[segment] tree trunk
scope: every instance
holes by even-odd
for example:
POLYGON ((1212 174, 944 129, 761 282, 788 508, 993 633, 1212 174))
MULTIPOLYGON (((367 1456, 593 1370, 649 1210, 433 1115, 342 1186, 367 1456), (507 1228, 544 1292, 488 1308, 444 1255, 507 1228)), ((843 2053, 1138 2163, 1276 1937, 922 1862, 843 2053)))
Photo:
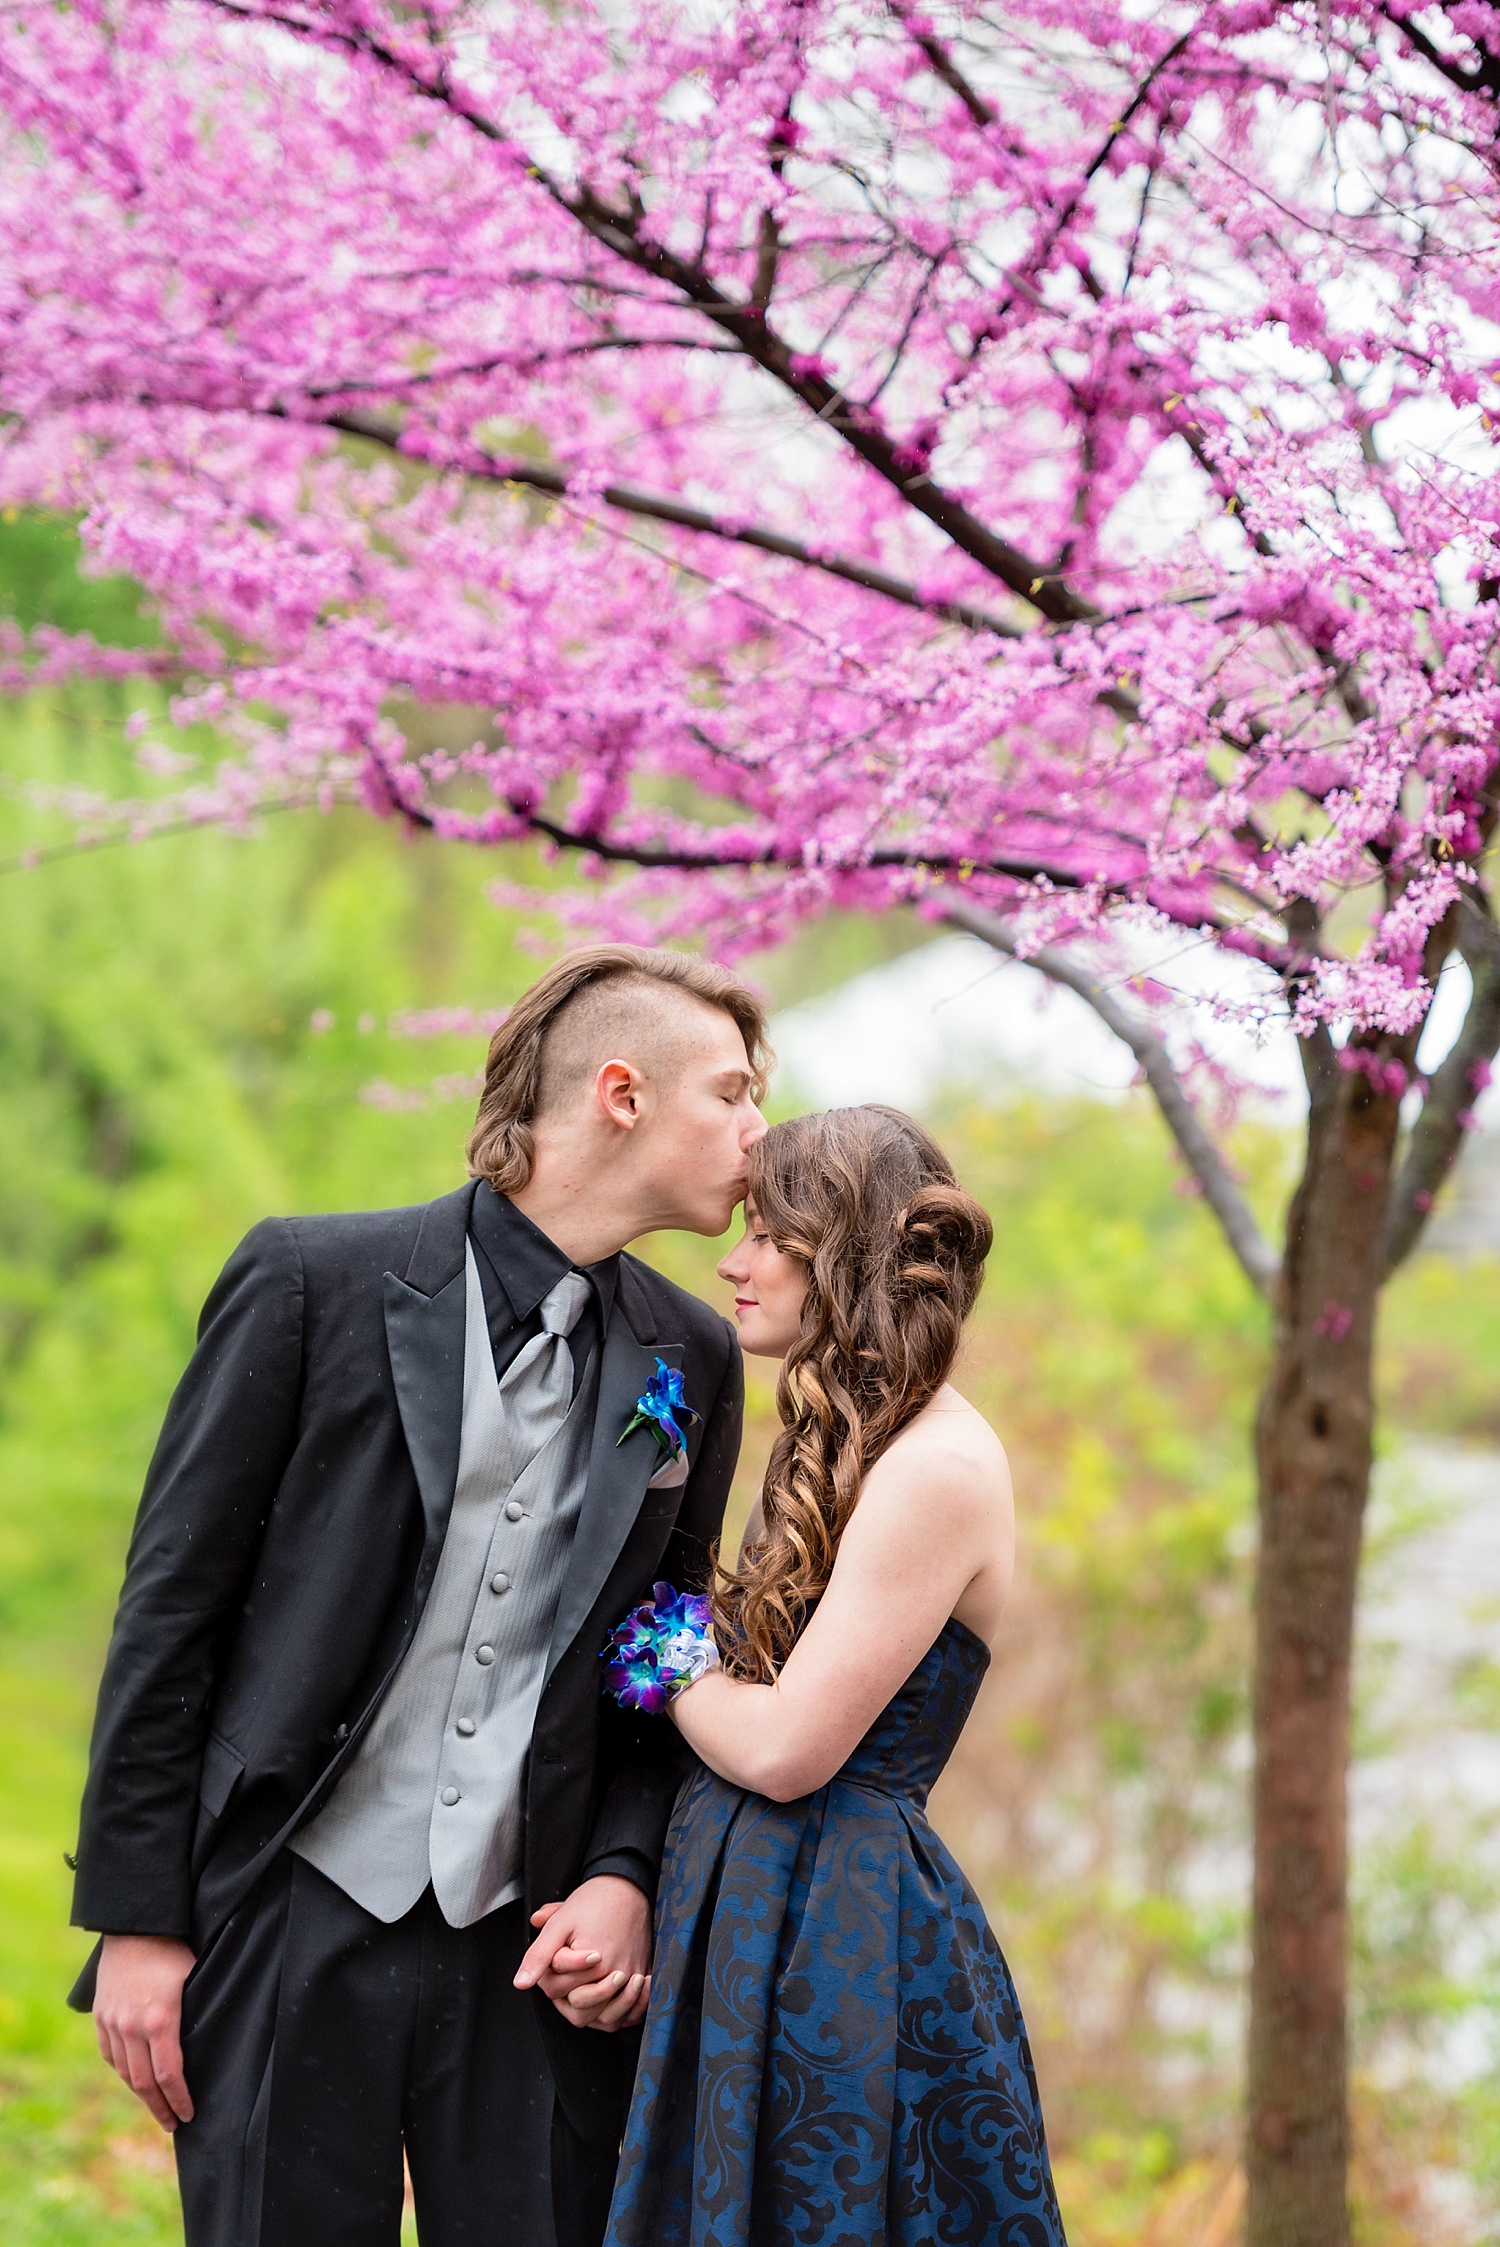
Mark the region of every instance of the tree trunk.
POLYGON ((1338 1068, 1330 1057, 1313 1089, 1305 1173, 1291 1207, 1273 1363, 1260 1406, 1257 1430, 1260 1526, 1254 1694, 1254 1869, 1247 2117, 1247 2247, 1347 2247, 1347 1779, 1352 1641, 1363 1515, 1372 1457, 1374 1323, 1384 1266, 1385 1224, 1400 1104, 1360 1070, 1338 1068))

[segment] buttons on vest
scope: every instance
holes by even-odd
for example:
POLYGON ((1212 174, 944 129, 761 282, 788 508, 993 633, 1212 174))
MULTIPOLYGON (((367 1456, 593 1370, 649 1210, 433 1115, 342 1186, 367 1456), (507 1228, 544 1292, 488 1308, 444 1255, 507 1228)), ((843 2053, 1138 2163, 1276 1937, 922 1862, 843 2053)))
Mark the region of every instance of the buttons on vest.
MULTIPOLYGON (((464 1401, 447 1535, 423 1557, 419 1590, 431 1590, 390 1690, 362 1727, 347 1719, 351 1737, 326 1746, 340 1785, 313 1821, 295 1835, 292 1847, 378 1918, 395 1921, 430 1887, 446 1922, 456 1928, 475 1924, 518 1889, 524 1853, 526 1771, 561 1591, 568 1577, 594 1434, 595 1377, 591 1374, 578 1412, 550 1427, 551 1406, 566 1406, 563 1380, 515 1384, 501 1397, 474 1254, 465 1258, 464 1401), (534 1438, 546 1438, 528 1465, 525 1456, 534 1438)), ((570 1748, 565 1761, 570 1772, 589 1757, 570 1748)), ((563 1773, 541 1774, 555 1791, 563 1773)))

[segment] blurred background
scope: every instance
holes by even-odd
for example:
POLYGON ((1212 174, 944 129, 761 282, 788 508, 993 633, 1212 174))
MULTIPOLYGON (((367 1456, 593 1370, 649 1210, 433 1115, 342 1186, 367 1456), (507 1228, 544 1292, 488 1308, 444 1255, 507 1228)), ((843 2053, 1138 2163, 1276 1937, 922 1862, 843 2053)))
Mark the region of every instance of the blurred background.
MULTIPOLYGON (((149 789, 152 768, 126 727, 160 692, 144 684, 46 691, 1 705, 0 796, 0 2239, 5 2247, 178 2241, 169 2144, 97 2060, 90 2025, 62 2008, 88 1939, 67 1927, 71 1849, 93 1697, 142 1471, 209 1283, 236 1239, 263 1214, 413 1202, 458 1184, 483 1030, 432 1010, 504 1008, 557 940, 542 915, 494 905, 489 885, 559 879, 526 852, 477 854, 399 833, 349 809, 79 852, 72 841, 91 790, 149 789)), ((772 995, 782 1060, 771 1112, 880 1096, 921 1110, 996 1219, 997 1243, 960 1378, 1011 1450, 1021 1518, 1021 1577, 981 1702, 933 1813, 984 1897, 1027 2006, 1073 2247, 1232 2247, 1242 2198, 1235 2154, 1243 1953, 1251 1412, 1266 1345, 1264 1315, 1179 1175, 1152 1107, 1089 1020, 1036 1002, 1027 973, 906 919, 831 922, 749 968, 772 995)), ((1500 2229, 1500 1133, 1482 1129, 1429 1248, 1391 1287, 1382 1338, 1383 1452, 1363 1606, 1356 1802, 1357 2202, 1360 2240, 1479 2247, 1500 2229)), ((0 614, 129 643, 151 637, 128 583, 81 579, 68 525, 14 514, 0 523, 0 614)), ((1263 1092, 1241 1110, 1236 1157, 1268 1213, 1285 1199, 1292 1148, 1275 1101, 1296 1076, 1273 1050, 1244 1060, 1263 1092)), ((712 1243, 659 1236, 642 1253, 720 1304, 712 1243)), ((737 1507, 748 1505, 773 1428, 771 1387, 754 1365, 737 1507)))

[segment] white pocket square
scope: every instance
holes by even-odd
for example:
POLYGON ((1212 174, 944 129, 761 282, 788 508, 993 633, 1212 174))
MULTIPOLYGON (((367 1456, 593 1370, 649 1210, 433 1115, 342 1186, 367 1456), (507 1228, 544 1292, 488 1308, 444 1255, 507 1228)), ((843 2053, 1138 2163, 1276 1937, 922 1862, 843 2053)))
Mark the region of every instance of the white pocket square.
POLYGON ((689 1464, 686 1448, 683 1447, 665 1461, 651 1477, 647 1486, 648 1490, 671 1489, 679 1486, 688 1478, 689 1464))

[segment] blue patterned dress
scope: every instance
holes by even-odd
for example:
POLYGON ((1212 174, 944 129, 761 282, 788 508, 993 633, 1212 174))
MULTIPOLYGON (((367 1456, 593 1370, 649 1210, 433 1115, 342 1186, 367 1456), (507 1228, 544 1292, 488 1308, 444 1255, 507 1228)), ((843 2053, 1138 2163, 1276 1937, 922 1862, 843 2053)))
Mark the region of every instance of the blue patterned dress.
POLYGON ((1010 1975, 976 1897, 923 1814, 927 1792, 951 1754, 990 1661, 984 1642, 952 1621, 834 1779, 812 1795, 784 1805, 745 1792, 703 1770, 683 1791, 669 1834, 659 1902, 653 1990, 606 2247, 1065 2247, 1029 2047, 1010 1975))

